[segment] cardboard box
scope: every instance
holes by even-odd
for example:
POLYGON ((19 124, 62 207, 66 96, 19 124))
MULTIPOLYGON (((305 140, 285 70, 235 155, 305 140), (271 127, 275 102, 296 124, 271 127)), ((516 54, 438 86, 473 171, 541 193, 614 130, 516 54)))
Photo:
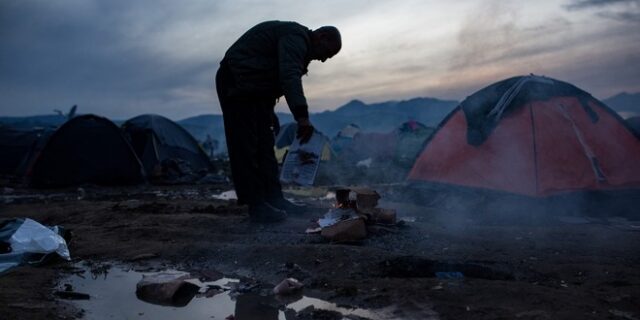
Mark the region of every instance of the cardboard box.
POLYGON ((333 242, 340 242, 357 241, 366 238, 366 228, 365 224, 364 219, 360 218, 353 218, 351 219, 343 220, 322 229, 321 234, 323 237, 333 242))
POLYGON ((394 209, 378 208, 365 208, 367 209, 358 210, 359 213, 364 214, 370 218, 370 222, 384 224, 392 225, 396 224, 396 212, 394 209))
POLYGON ((366 188, 356 189, 352 190, 356 193, 356 203, 358 208, 361 209, 375 208, 378 204, 378 200, 382 197, 374 190, 366 188))
POLYGON ((373 220, 377 223, 392 225, 396 224, 396 211, 392 209, 376 208, 375 213, 373 216, 373 220))

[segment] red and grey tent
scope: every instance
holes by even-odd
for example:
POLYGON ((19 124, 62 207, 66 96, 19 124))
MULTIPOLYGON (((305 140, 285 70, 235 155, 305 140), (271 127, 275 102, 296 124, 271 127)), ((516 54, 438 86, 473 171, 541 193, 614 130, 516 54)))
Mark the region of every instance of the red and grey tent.
POLYGON ((511 78, 493 84, 469 96, 442 122, 426 144, 408 176, 409 182, 427 182, 495 190, 537 197, 542 197, 575 191, 625 189, 640 188, 640 142, 625 125, 624 121, 612 110, 586 92, 568 83, 545 77, 531 75, 511 78))
POLYGON ((632 116, 634 117, 627 118, 625 121, 627 125, 638 139, 640 139, 640 116, 632 116))

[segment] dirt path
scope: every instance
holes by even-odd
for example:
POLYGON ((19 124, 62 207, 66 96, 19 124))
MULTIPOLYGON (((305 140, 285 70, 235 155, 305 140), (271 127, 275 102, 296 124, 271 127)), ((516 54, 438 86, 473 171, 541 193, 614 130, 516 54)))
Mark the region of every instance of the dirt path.
MULTIPOLYGON (((400 214, 417 218, 398 228, 377 230, 361 243, 348 245, 327 243, 319 236, 304 233, 312 219, 321 215, 328 209, 329 202, 303 198, 313 206, 306 215, 290 217, 286 222, 273 225, 257 225, 248 222, 245 209, 226 201, 213 199, 209 196, 225 190, 226 186, 175 186, 119 189, 90 188, 51 192, 35 195, 29 190, 13 190, 0 208, 0 218, 28 217, 47 225, 60 225, 72 230, 74 236, 69 248, 74 260, 98 262, 123 261, 134 266, 160 262, 183 269, 216 269, 230 276, 252 278, 264 284, 274 285, 287 276, 293 276, 304 282, 306 293, 346 305, 372 308, 391 307, 400 319, 639 319, 640 313, 640 232, 624 221, 592 220, 584 223, 552 219, 523 223, 503 223, 456 216, 450 210, 390 203, 384 205, 397 208, 400 214), (455 271, 464 273, 464 279, 444 279, 433 274, 441 271, 455 271), (151 254, 156 257, 150 260, 130 261, 134 258, 151 254)), ((58 277, 69 270, 69 263, 59 262, 45 266, 17 268, 0 277, 0 314, 2 319, 68 319, 82 317, 83 313, 64 301, 56 300, 52 294, 58 277)))

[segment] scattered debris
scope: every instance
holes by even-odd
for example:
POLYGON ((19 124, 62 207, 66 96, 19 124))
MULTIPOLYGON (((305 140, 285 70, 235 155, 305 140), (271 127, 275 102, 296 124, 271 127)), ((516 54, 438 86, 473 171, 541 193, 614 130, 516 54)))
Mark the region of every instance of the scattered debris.
POLYGON ((80 187, 78 188, 77 189, 77 200, 83 200, 86 196, 86 192, 84 188, 80 187))
POLYGON ((327 187, 314 186, 308 187, 291 186, 287 186, 283 191, 284 193, 300 197, 308 197, 315 198, 324 197, 330 192, 327 187))
POLYGON ((526 311, 520 312, 516 314, 516 318, 537 319, 551 319, 551 318, 547 312, 543 310, 529 310, 531 311, 526 311))
POLYGON ((208 174, 201 178, 196 182, 199 184, 212 184, 229 183, 229 179, 226 175, 222 174, 220 174, 208 173, 208 174))
POLYGON ((492 280, 515 280, 513 273, 509 272, 507 267, 494 264, 489 267, 479 263, 465 263, 443 262, 412 256, 403 256, 383 261, 380 265, 382 275, 386 277, 411 278, 420 278, 420 277, 458 280, 466 278, 474 278, 492 280))
POLYGON ((224 276, 222 273, 216 270, 210 269, 204 269, 206 270, 201 270, 195 273, 200 281, 205 282, 210 282, 219 280, 223 278, 224 276))
POLYGON ((448 272, 435 272, 435 277, 439 279, 464 279, 464 275, 462 272, 456 271, 448 272))
MULTIPOLYGON (((380 234, 381 232, 376 225, 395 226, 397 225, 395 210, 382 208, 377 207, 380 196, 375 190, 367 188, 359 188, 355 189, 343 188, 339 188, 335 190, 335 208, 330 209, 325 215, 317 220, 317 226, 311 227, 306 230, 306 233, 319 233, 325 238, 333 242, 351 242, 364 240, 369 232, 380 234), (372 230, 366 230, 368 225, 372 230)), ((394 231, 387 228, 387 233, 394 231)))
POLYGON ((230 190, 220 193, 221 194, 210 196, 214 199, 223 200, 237 200, 238 198, 236 193, 235 190, 230 190))
POLYGON ((367 159, 359 161, 356 163, 356 167, 361 167, 370 168, 373 161, 373 159, 371 158, 367 158, 367 159))
POLYGON ((145 254, 140 254, 133 257, 134 258, 129 259, 129 261, 133 262, 142 260, 146 260, 156 258, 160 256, 156 253, 143 253, 145 254))
POLYGON ((617 317, 619 317, 630 320, 639 320, 639 318, 635 317, 634 317, 633 313, 619 310, 615 309, 610 309, 609 312, 613 315, 617 317))
POLYGON ((363 218, 359 217, 357 218, 350 218, 345 220, 341 220, 335 223, 328 226, 322 228, 321 233, 322 236, 327 239, 334 242, 348 242, 361 240, 366 238, 367 233, 365 223, 363 218))
POLYGON ((359 211, 366 214, 372 223, 387 225, 394 225, 397 223, 396 216, 396 211, 392 209, 376 208, 371 208, 367 209, 363 209, 359 211))
POLYGON ((279 295, 287 295, 295 293, 302 289, 303 285, 303 284, 294 278, 288 278, 286 279, 285 279, 276 286, 274 287, 273 292, 274 294, 279 295))
POLYGON ((324 217, 318 219, 318 225, 322 228, 328 227, 334 225, 340 221, 350 219, 359 218, 359 215, 356 214, 355 210, 348 208, 334 208, 336 209, 331 209, 326 213, 324 217))
POLYGON ((90 299, 90 295, 88 294, 71 291, 56 291, 55 290, 54 295, 62 299, 71 300, 88 300, 90 299))
POLYGON ((255 280, 251 280, 248 282, 232 282, 228 284, 230 287, 230 295, 231 297, 235 297, 239 296, 243 294, 249 293, 259 288, 260 284, 256 281, 255 280))
POLYGON ((382 197, 374 190, 366 188, 362 188, 360 189, 356 189, 352 190, 356 193, 356 202, 357 208, 362 209, 370 209, 375 208, 378 204, 378 200, 382 197))
POLYGON ((284 265, 278 272, 278 273, 282 273, 286 275, 286 277, 290 278, 294 278, 302 280, 306 279, 310 277, 310 274, 299 266, 300 265, 290 262, 288 262, 284 264, 284 265))

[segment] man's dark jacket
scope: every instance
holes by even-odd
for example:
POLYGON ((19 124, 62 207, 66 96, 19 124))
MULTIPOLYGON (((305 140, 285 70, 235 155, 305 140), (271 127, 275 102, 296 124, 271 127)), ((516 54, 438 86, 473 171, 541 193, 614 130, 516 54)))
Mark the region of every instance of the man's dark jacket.
POLYGON ((307 73, 307 68, 310 61, 309 52, 312 31, 306 27, 294 22, 268 21, 256 25, 239 38, 227 51, 222 63, 227 65, 234 79, 235 87, 227 93, 231 96, 242 97, 269 98, 276 99, 284 95, 291 111, 295 119, 308 118, 308 108, 302 85, 301 77, 307 73))

